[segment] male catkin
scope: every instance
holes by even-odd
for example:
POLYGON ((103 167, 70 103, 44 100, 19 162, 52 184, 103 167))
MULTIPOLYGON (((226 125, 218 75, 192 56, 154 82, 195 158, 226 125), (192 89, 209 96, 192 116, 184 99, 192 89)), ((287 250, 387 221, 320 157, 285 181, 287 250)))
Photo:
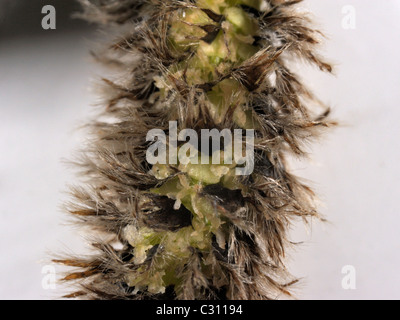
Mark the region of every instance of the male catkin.
POLYGON ((85 18, 100 24, 115 34, 121 33, 97 58, 117 72, 113 78, 104 79, 104 108, 97 120, 91 124, 92 141, 81 164, 87 183, 86 187, 73 189, 74 199, 68 211, 102 240, 93 243, 96 253, 90 258, 71 257, 56 261, 76 268, 63 279, 75 281, 79 289, 68 297, 82 297, 86 299, 274 299, 280 295, 290 295, 290 286, 297 281, 288 274, 283 261, 286 249, 290 244, 286 237, 290 222, 297 217, 319 217, 314 207, 312 191, 286 170, 285 155, 303 156, 303 146, 332 123, 326 120, 329 110, 320 114, 311 108, 322 105, 288 67, 289 60, 302 59, 330 73, 333 69, 315 53, 321 35, 312 28, 306 14, 295 10, 300 0, 82 0, 85 18), (195 164, 171 163, 150 165, 146 160, 146 151, 152 143, 145 139, 151 129, 160 129, 167 133, 170 121, 176 121, 179 130, 190 128, 200 133, 202 129, 253 129, 255 133, 254 150, 254 171, 248 176, 235 175, 235 164, 195 164))

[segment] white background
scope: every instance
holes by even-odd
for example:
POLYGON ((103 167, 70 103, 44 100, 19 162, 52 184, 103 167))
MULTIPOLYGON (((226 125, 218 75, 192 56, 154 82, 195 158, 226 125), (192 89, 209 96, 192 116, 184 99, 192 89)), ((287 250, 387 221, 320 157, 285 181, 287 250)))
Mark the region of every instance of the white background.
MULTIPOLYGON (((308 85, 334 109, 333 116, 343 124, 314 144, 310 161, 296 163, 295 173, 309 181, 321 200, 320 210, 330 223, 314 223, 308 228, 299 223, 293 227, 292 240, 305 242, 288 253, 288 269, 302 280, 294 292, 299 299, 399 299, 400 229, 399 181, 400 177, 399 157, 400 81, 400 23, 400 0, 375 1, 371 0, 306 0, 305 5, 314 13, 317 24, 329 37, 322 51, 336 66, 336 76, 325 75, 309 67, 298 69, 308 85), (342 267, 350 264, 356 269, 356 290, 342 289, 342 267), (356 30, 344 29, 342 7, 352 5, 356 10, 356 30)), ((76 182, 72 170, 62 163, 62 158, 71 158, 82 141, 82 133, 76 130, 92 113, 90 105, 96 102, 96 96, 90 93, 90 79, 95 79, 100 72, 90 60, 88 53, 94 32, 84 30, 60 35, 44 30, 42 35, 10 38, 0 44, 0 299, 45 299, 58 297, 61 290, 43 290, 42 285, 42 267, 53 252, 83 252, 83 242, 77 229, 64 224, 69 220, 59 207, 67 198, 67 184, 76 182)))

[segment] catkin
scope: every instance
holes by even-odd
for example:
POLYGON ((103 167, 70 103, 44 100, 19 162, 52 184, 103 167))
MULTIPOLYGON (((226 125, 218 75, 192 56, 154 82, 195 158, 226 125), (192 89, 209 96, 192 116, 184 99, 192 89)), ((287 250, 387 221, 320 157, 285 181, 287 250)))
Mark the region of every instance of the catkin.
POLYGON ((275 299, 282 295, 290 295, 290 288, 296 281, 284 266, 285 250, 291 245, 286 236, 291 222, 297 218, 319 217, 313 202, 313 192, 288 171, 285 158, 292 155, 305 156, 304 147, 324 129, 335 123, 326 119, 330 110, 319 111, 323 106, 289 68, 291 61, 301 59, 329 73, 333 68, 315 52, 322 34, 313 29, 306 13, 297 10, 299 0, 81 0, 84 10, 82 14, 88 21, 95 22, 117 36, 105 50, 96 54, 97 59, 114 71, 115 76, 103 80, 103 109, 97 119, 90 124, 91 142, 80 162, 86 185, 73 190, 73 198, 67 210, 99 240, 93 242, 94 253, 90 258, 69 257, 55 261, 74 268, 63 280, 75 282, 77 290, 68 296, 89 299, 275 299), (160 129, 170 135, 170 121, 176 121, 178 131, 190 128, 199 133, 204 129, 254 130, 254 171, 249 175, 235 175, 235 164, 148 164, 145 151, 152 145, 146 138, 148 131, 160 129))

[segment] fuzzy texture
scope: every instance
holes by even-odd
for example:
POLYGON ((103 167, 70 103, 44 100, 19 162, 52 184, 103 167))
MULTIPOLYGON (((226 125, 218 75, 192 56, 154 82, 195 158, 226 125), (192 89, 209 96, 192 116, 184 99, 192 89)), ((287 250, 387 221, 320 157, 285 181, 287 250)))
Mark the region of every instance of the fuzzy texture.
POLYGON ((290 288, 296 281, 287 271, 284 265, 285 249, 291 245, 286 236, 291 223, 295 218, 319 217, 313 203, 313 192, 286 170, 285 158, 289 155, 304 156, 304 145, 333 123, 326 120, 329 110, 317 111, 324 107, 289 69, 290 60, 302 59, 330 73, 333 69, 314 52, 321 34, 310 27, 307 15, 295 9, 300 0, 215 0, 81 0, 86 19, 103 25, 119 37, 95 58, 114 70, 115 77, 103 80, 104 110, 90 126, 92 139, 80 163, 88 187, 73 189, 74 200, 68 206, 69 212, 98 239, 92 243, 97 252, 91 258, 68 257, 54 261, 77 269, 65 276, 64 281, 74 281, 79 289, 67 296, 91 299, 274 299, 282 295, 290 295, 290 288), (145 137, 150 129, 168 130, 168 121, 178 121, 178 129, 255 129, 255 171, 249 176, 237 176, 233 174, 234 165, 149 165, 146 161, 146 151, 150 144, 145 137))

